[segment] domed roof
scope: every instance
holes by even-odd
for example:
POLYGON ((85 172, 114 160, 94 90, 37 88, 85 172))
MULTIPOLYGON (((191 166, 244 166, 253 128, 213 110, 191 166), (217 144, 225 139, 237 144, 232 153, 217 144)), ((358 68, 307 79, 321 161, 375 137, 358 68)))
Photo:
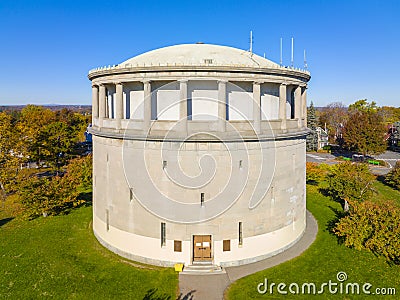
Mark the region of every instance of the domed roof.
POLYGON ((156 66, 158 65, 163 66, 169 65, 170 66, 176 65, 183 66, 214 66, 231 66, 257 67, 270 68, 276 68, 281 66, 269 60, 248 51, 226 46, 198 43, 196 44, 185 44, 177 45, 161 48, 147 52, 129 59, 119 64, 120 67, 149 66, 149 65, 156 66))

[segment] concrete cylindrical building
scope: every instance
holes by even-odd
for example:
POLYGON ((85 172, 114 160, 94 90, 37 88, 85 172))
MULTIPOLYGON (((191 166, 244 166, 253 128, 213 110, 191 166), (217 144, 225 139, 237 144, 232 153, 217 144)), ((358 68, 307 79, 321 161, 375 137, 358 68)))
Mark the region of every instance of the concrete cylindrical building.
POLYGON ((306 224, 305 175, 306 91, 310 76, 307 71, 284 67, 247 51, 229 47, 205 44, 186 44, 157 49, 132 58, 118 65, 94 69, 89 72, 89 78, 92 82, 93 122, 91 130, 93 135, 93 227, 95 235, 104 246, 125 257, 150 264, 169 266, 175 263, 207 263, 224 266, 238 265, 252 262, 277 254, 297 242, 303 234, 306 224))

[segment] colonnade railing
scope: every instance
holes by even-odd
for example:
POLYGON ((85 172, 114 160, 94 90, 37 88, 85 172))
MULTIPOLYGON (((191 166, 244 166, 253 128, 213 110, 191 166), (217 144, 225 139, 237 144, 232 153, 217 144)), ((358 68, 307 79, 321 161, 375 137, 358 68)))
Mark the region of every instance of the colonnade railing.
MULTIPOLYGON (((103 126, 103 120, 111 117, 107 112, 107 87, 110 83, 105 84, 97 84, 92 85, 92 116, 100 122, 96 122, 100 128, 103 126)), ((289 84, 294 90, 294 115, 292 119, 298 120, 298 128, 306 127, 307 103, 307 88, 304 86, 289 84)), ((226 113, 226 102, 227 80, 218 80, 218 130, 222 132, 225 131, 226 122, 227 118, 226 113)), ((258 134, 261 130, 262 113, 261 110, 261 88, 262 82, 254 81, 252 94, 253 96, 253 128, 258 134)), ((152 89, 150 80, 142 81, 143 85, 144 99, 143 130, 145 130, 151 127, 152 106, 151 95, 152 89)), ((115 111, 114 116, 116 129, 121 129, 121 122, 124 118, 123 93, 123 82, 112 83, 115 88, 115 111)), ((279 87, 279 110, 278 117, 281 122, 281 130, 285 131, 287 128, 287 93, 288 83, 281 83, 279 87)), ((182 121, 187 123, 188 80, 179 80, 179 95, 180 99, 179 106, 179 116, 182 121)))

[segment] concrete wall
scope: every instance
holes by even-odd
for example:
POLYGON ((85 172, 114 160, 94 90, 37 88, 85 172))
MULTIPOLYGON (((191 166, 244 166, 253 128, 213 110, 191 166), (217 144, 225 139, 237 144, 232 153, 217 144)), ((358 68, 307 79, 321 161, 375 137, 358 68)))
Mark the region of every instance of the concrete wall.
POLYGON ((157 120, 179 120, 179 105, 180 97, 179 82, 173 82, 171 83, 166 83, 159 87, 153 83, 152 90, 154 91, 152 96, 157 98, 157 120), (156 90, 153 88, 157 88, 156 90))
MULTIPOLYGON (((220 143, 194 143, 129 141, 93 136, 94 162, 94 231, 98 238, 113 251, 136 260, 163 265, 169 265, 175 262, 191 263, 193 234, 212 234, 213 263, 229 265, 248 263, 278 252, 297 240, 305 229, 305 139, 280 140, 273 142, 261 142, 261 148, 270 149, 275 146, 276 163, 270 185, 267 178, 263 176, 265 183, 258 192, 263 200, 250 208, 249 200, 255 190, 259 164, 263 161, 271 163, 271 151, 266 157, 259 156, 259 146, 254 142, 224 145, 220 143), (220 215, 207 221, 197 224, 185 224, 166 220, 151 213, 136 199, 136 193, 141 195, 140 190, 148 192, 148 198, 154 200, 151 187, 141 186, 133 186, 133 196, 130 192, 129 181, 129 172, 136 176, 145 175, 148 171, 155 188, 168 198, 187 203, 199 203, 201 190, 206 196, 206 202, 224 193, 224 197, 235 197, 234 191, 225 189, 226 181, 233 180, 234 185, 241 185, 241 172, 248 173, 247 183, 234 204, 220 215), (162 162, 165 158, 159 153, 163 147, 170 149, 182 149, 176 161, 167 157, 168 167, 172 171, 178 165, 190 176, 196 176, 200 173, 199 158, 207 153, 212 156, 218 166, 211 181, 199 188, 187 189, 173 183, 166 174, 162 162), (142 153, 143 146, 147 148, 147 170, 138 169, 134 161, 123 159, 128 152, 130 157, 135 157, 135 153, 142 153), (165 222, 167 230, 167 246, 161 247, 160 232, 161 222, 165 222), (243 222, 243 246, 238 246, 238 222, 243 222), (222 241, 226 239, 231 239, 231 252, 222 252, 222 241), (182 252, 173 252, 173 240, 182 240, 182 252), (240 157, 248 156, 240 170, 238 161, 231 161, 230 157, 240 157)), ((199 214, 202 208, 198 204, 199 214)), ((212 166, 206 164, 203 168, 212 166)))
MULTIPOLYGON (((103 113, 93 120, 93 185, 93 227, 95 235, 104 246, 121 255, 134 260, 160 265, 171 265, 176 262, 192 263, 193 235, 211 235, 213 263, 228 266, 253 262, 275 254, 289 247, 301 237, 305 227, 305 133, 296 120, 279 120, 279 88, 282 83, 287 86, 287 117, 291 118, 293 88, 299 86, 305 89, 310 74, 284 68, 271 70, 256 68, 209 66, 205 69, 189 66, 165 68, 158 65, 128 70, 113 68, 89 74, 93 85, 98 86, 92 99, 103 98, 98 103, 103 113), (123 86, 122 107, 124 112, 121 119, 104 117, 105 97, 111 117, 115 117, 116 100, 115 82, 121 82, 123 86), (217 121, 218 111, 219 81, 222 89, 226 81, 227 123, 217 121), (185 93, 187 80, 187 110, 192 117, 180 127, 174 122, 180 118, 179 105, 175 105, 185 93), (253 105, 253 83, 260 84, 261 122, 253 105), (144 113, 144 85, 142 81, 151 83, 151 119, 149 102, 144 113), (161 222, 166 223, 166 245, 161 245, 161 222), (182 242, 182 252, 173 252, 174 239, 182 242), (239 245, 238 223, 243 223, 243 244, 239 245), (231 240, 231 251, 222 251, 223 240, 231 240), (205 197, 204 206, 199 205, 201 192, 205 197), (103 84, 107 89, 107 95, 103 95, 103 84), (253 113, 257 120, 248 122, 242 120, 253 120, 253 113), (168 141, 162 142, 161 138, 166 136, 168 141), (211 142, 209 137, 215 135, 215 139, 211 142), (163 161, 167 161, 167 166, 163 168, 163 161), (254 127, 261 131, 255 134, 254 127), (211 214, 220 208, 217 214, 211 214)), ((225 115, 220 108, 220 117, 225 115)))
POLYGON ((115 98, 116 94, 115 87, 114 85, 107 85, 107 96, 106 94, 107 100, 107 113, 108 111, 107 117, 111 119, 115 118, 115 98))
POLYGON ((144 98, 143 83, 139 82, 132 82, 130 83, 124 83, 123 88, 123 96, 124 118, 127 119, 143 119, 144 113, 144 109, 143 102, 144 98))
POLYGON ((253 120, 253 100, 252 83, 248 82, 233 82, 227 84, 227 104, 229 105, 227 113, 227 120, 253 120))
POLYGON ((261 85, 261 102, 262 116, 262 120, 275 120, 279 119, 279 85, 277 84, 269 83, 265 83, 261 85))
POLYGON ((195 81, 189 81, 188 86, 188 94, 189 102, 188 106, 191 107, 192 120, 216 120, 218 117, 218 86, 216 81, 197 80, 195 81))

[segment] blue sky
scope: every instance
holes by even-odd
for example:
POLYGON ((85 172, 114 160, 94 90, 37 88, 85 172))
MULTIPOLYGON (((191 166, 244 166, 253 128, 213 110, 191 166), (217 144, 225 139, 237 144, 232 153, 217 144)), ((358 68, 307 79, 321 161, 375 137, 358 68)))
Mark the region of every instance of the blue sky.
POLYGON ((243 49, 249 49, 249 31, 253 30, 254 40, 253 51, 262 56, 265 52, 267 58, 279 63, 279 39, 283 38, 283 63, 290 66, 291 36, 295 39, 294 66, 303 67, 303 52, 306 48, 308 66, 312 76, 309 86, 308 97, 317 106, 323 106, 336 100, 348 104, 360 99, 374 100, 380 105, 400 106, 400 1, 394 0, 376 1, 277 1, 207 1, 107 1, 103 0, 91 1, 37 1, 0 0, 0 104, 91 104, 91 86, 86 74, 92 68, 111 64, 117 64, 131 57, 155 48, 176 44, 201 42, 231 46, 243 49))

